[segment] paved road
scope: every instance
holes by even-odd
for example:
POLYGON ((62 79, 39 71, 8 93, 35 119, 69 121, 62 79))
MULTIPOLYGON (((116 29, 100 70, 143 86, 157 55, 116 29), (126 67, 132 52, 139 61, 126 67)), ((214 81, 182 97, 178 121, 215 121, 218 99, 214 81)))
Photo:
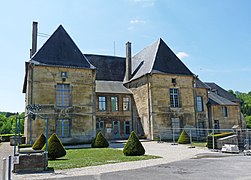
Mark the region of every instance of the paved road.
POLYGON ((99 179, 104 180, 120 180, 125 179, 146 180, 154 180, 158 179, 160 180, 164 179, 179 180, 189 179, 196 180, 213 180, 211 179, 220 180, 251 180, 251 171, 250 167, 251 163, 251 156, 231 156, 229 157, 225 157, 193 159, 184 160, 160 165, 132 170, 123 171, 107 173, 97 175, 89 176, 82 176, 66 178, 60 178, 66 180, 70 179, 79 180, 85 179, 86 180, 95 180, 99 179))
MULTIPOLYGON (((2 142, 0 146, 0 174, 1 174, 0 178, 2 178, 3 169, 2 165, 3 167, 3 158, 6 158, 7 162, 8 165, 8 157, 9 155, 13 156, 14 149, 12 145, 11 147, 9 142, 2 142)), ((6 170, 7 171, 7 167, 6 170)), ((7 174, 7 172, 5 173, 7 174)))

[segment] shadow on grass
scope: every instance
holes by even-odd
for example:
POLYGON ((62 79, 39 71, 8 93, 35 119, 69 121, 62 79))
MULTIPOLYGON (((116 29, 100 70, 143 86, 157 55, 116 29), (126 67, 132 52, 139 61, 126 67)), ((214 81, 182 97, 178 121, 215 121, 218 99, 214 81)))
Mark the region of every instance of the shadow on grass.
POLYGON ((70 160, 66 158, 61 158, 59 159, 47 159, 50 161, 57 161, 66 160, 70 160))

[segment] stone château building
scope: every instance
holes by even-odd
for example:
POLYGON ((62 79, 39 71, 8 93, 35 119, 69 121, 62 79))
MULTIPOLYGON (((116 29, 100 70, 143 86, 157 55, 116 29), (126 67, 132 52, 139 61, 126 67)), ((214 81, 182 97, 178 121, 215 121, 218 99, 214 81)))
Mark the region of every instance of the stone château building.
MULTIPOLYGON (((143 136, 149 139, 154 139, 159 136, 170 138, 171 132, 179 133, 178 128, 191 127, 196 128, 199 135, 204 136, 204 128, 231 128, 235 125, 242 126, 240 107, 240 101, 222 88, 213 83, 204 83, 197 78, 170 49, 163 40, 159 39, 136 54, 132 57, 130 41, 126 45, 126 57, 89 54, 83 54, 61 25, 60 25, 40 49, 32 55, 30 60, 25 63, 25 77, 23 89, 26 104, 38 104, 42 106, 39 114, 45 117, 49 117, 49 134, 56 133, 61 139, 63 143, 77 143, 90 142, 95 135, 97 131, 101 131, 108 139, 126 139, 132 130, 136 131, 139 136, 143 136)), ((45 121, 37 116, 33 121, 29 116, 25 121, 25 134, 28 143, 34 141, 41 133, 45 133, 45 121)))

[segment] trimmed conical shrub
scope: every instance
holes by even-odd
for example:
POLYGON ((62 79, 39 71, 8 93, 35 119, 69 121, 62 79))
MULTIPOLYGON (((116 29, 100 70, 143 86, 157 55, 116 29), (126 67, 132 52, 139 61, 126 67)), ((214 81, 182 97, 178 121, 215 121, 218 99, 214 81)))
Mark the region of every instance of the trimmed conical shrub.
POLYGON ((189 144, 190 142, 190 138, 186 132, 187 131, 183 130, 178 140, 178 144, 189 144))
POLYGON ((34 144, 33 143, 32 149, 37 150, 41 150, 46 142, 46 136, 45 138, 44 134, 41 134, 37 139, 34 144))
MULTIPOLYGON (((52 134, 50 138, 48 140, 48 158, 50 159, 54 159, 62 157, 66 155, 66 151, 63 145, 60 140, 55 133, 53 134, 52 134)), ((46 150, 46 144, 45 144, 42 149, 42 150, 46 150)))
POLYGON ((108 142, 101 132, 99 132, 96 136, 96 137, 92 142, 92 148, 104 148, 109 146, 109 143, 108 142))
POLYGON ((145 154, 145 150, 143 146, 139 140, 138 137, 134 131, 132 131, 127 141, 127 142, 124 147, 123 151, 124 155, 129 156, 138 156, 143 155, 145 154))

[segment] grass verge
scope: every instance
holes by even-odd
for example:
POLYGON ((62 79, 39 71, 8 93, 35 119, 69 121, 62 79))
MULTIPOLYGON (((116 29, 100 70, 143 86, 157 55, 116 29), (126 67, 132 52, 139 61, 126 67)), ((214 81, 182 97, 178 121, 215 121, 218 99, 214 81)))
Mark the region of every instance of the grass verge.
POLYGON ((143 155, 145 156, 125 156, 122 151, 123 150, 119 150, 111 148, 85 148, 83 149, 72 149, 66 150, 67 152, 66 156, 63 157, 56 160, 49 160, 48 165, 53 168, 56 169, 64 169, 77 168, 89 166, 95 166, 99 165, 115 163, 122 162, 134 161, 152 159, 161 158, 157 156, 143 155))

